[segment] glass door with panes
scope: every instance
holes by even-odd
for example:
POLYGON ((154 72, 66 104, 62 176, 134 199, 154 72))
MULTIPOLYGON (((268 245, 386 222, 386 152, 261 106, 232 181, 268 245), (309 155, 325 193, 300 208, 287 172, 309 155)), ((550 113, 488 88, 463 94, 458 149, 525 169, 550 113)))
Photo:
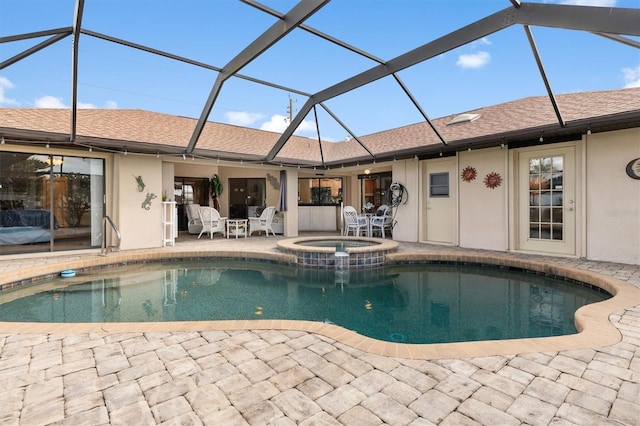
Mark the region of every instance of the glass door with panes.
POLYGON ((574 191, 574 159, 573 148, 563 148, 561 149, 527 152, 520 155, 520 192, 521 196, 520 207, 520 246, 524 249, 566 254, 573 254, 575 250, 575 214, 574 191))

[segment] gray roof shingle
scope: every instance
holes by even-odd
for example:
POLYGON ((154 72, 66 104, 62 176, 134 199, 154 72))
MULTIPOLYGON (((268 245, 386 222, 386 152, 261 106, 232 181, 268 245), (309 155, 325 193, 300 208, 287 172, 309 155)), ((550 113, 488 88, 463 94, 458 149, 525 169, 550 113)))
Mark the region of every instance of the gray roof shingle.
MULTIPOLYGON (((192 136, 197 120, 190 118, 140 110, 114 109, 80 109, 77 116, 76 141, 87 144, 127 147, 129 151, 145 148, 147 152, 154 150, 176 153, 184 151, 192 136)), ((479 119, 447 126, 452 116, 438 118, 431 121, 447 143, 454 146, 484 139, 498 140, 506 135, 513 137, 542 130, 546 134, 563 131, 559 124, 549 97, 537 96, 477 109, 466 112, 480 114, 479 119)), ((604 123, 628 114, 627 127, 640 127, 640 88, 564 94, 555 96, 561 114, 568 128, 577 123, 604 123)), ((263 159, 281 136, 277 133, 214 122, 207 122, 193 152, 198 155, 211 157, 263 159)), ((47 137, 59 141, 69 140, 71 116, 69 109, 46 109, 2 108, 0 112, 0 133, 8 137, 15 136, 47 137)), ((398 153, 433 151, 442 147, 441 141, 426 121, 359 137, 360 141, 378 158, 389 158, 398 153)), ((282 148, 275 160, 290 163, 335 163, 371 159, 365 149, 354 139, 338 142, 322 142, 322 154, 318 140, 294 136, 282 148)))

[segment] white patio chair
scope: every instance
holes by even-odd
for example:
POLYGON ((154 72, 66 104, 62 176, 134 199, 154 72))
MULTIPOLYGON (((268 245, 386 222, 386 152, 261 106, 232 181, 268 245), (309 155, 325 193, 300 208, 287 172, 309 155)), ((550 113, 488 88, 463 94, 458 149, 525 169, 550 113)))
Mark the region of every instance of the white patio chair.
POLYGON ((362 228, 364 236, 368 236, 368 221, 367 217, 363 216, 359 216, 356 210, 353 206, 344 206, 344 213, 345 225, 344 234, 345 236, 349 235, 349 231, 352 230, 354 236, 360 236, 360 231, 362 228))
POLYGON ((259 217, 249 217, 249 236, 254 232, 265 231, 267 238, 270 231, 274 236, 275 234, 272 228, 272 222, 276 211, 275 207, 271 206, 264 209, 259 217))
POLYGON ((202 223, 199 217, 198 209, 200 208, 200 204, 186 204, 185 207, 185 213, 186 211, 188 230, 189 234, 199 234, 202 230, 202 223))
POLYGON ((371 216, 370 220, 371 236, 373 236, 376 231, 380 231, 381 237, 385 239, 385 230, 387 230, 390 234, 392 230, 392 225, 393 218, 391 215, 390 208, 386 205, 381 205, 378 209, 375 216, 371 216))
POLYGON ((220 233, 225 237, 225 223, 226 217, 221 217, 218 211, 212 207, 199 207, 198 211, 199 217, 202 223, 202 230, 198 236, 198 240, 203 233, 209 233, 211 240, 214 233, 220 233))

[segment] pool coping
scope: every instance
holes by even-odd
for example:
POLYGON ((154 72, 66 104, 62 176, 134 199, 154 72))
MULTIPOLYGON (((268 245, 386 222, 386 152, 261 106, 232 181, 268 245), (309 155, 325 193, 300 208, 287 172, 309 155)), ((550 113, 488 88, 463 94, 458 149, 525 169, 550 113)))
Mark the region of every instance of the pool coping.
POLYGON ((360 253, 374 251, 385 251, 389 252, 397 250, 399 246, 398 242, 392 240, 370 237, 330 236, 332 237, 316 236, 310 236, 308 237, 295 237, 277 241, 277 247, 286 250, 308 251, 319 252, 332 253, 336 251, 334 247, 317 247, 300 245, 299 242, 312 241, 321 241, 325 240, 338 241, 349 241, 353 240, 378 243, 376 245, 346 248, 349 253, 360 253))
MULTIPOLYGON (((0 322, 0 333, 46 333, 53 334, 98 333, 167 332, 257 330, 295 330, 320 334, 350 347, 374 354, 420 360, 479 357, 498 355, 512 355, 536 352, 553 352, 609 346, 621 341, 622 335, 609 319, 610 315, 621 315, 624 310, 636 306, 640 298, 640 289, 624 281, 595 272, 577 269, 529 258, 516 258, 496 253, 395 253, 387 253, 387 264, 431 262, 468 263, 520 269, 581 282, 597 287, 613 295, 610 299, 582 307, 576 312, 575 319, 577 334, 561 336, 517 339, 426 344, 407 344, 376 340, 336 325, 310 321, 288 320, 235 320, 178 322, 112 323, 26 323, 0 322)), ((169 260, 227 258, 264 261, 283 264, 295 264, 294 256, 284 253, 254 250, 232 251, 210 249, 204 250, 139 252, 119 252, 103 256, 96 255, 28 268, 6 274, 0 280, 3 288, 19 287, 37 285, 39 279, 57 275, 61 270, 72 269, 79 270, 169 260)))
POLYGON ((298 266, 302 268, 325 269, 366 269, 382 267, 386 262, 386 258, 389 253, 397 251, 399 247, 399 242, 380 238, 370 237, 337 236, 327 237, 310 236, 289 238, 277 242, 278 249, 286 253, 294 255, 298 266), (346 247, 346 255, 341 256, 335 247, 323 247, 298 244, 302 242, 327 241, 351 241, 370 242, 376 244, 358 247, 346 247))

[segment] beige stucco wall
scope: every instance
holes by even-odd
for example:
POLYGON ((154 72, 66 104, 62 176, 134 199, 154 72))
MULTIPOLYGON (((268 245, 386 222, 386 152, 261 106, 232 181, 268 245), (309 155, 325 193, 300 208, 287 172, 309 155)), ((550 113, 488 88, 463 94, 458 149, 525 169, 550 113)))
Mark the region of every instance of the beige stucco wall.
POLYGON ((415 159, 395 161, 392 167, 393 182, 398 182, 405 186, 408 196, 406 204, 402 204, 395 208, 395 219, 397 222, 393 229, 393 239, 397 241, 412 242, 417 242, 419 233, 419 207, 421 201, 419 179, 419 161, 415 159))
POLYGON ((117 225, 122 236, 121 249, 133 249, 159 247, 162 243, 162 228, 161 224, 162 214, 162 161, 153 157, 134 155, 119 155, 115 155, 114 171, 118 178, 115 186, 118 197, 117 205, 118 213, 117 225), (157 198, 152 199, 149 210, 141 207, 148 193, 155 194, 157 198), (144 190, 139 192, 135 176, 141 176, 145 184, 144 190))
POLYGON ((299 174, 297 169, 287 169, 287 190, 286 194, 287 200, 287 211, 283 212, 284 218, 284 236, 289 237, 294 237, 298 236, 298 208, 297 204, 298 178, 299 174))
POLYGON ((458 170, 455 176, 459 181, 458 187, 459 205, 459 246, 469 248, 479 248, 495 250, 503 250, 507 249, 508 240, 506 207, 508 182, 507 175, 507 149, 497 148, 459 152, 458 170), (484 183, 484 179, 490 172, 496 172, 503 178, 502 183, 498 188, 490 189, 484 183), (461 172, 466 166, 475 167, 478 176, 473 180, 469 182, 461 180, 461 172))
POLYGON ((177 161, 173 162, 174 172, 174 176, 196 178, 210 178, 211 175, 218 172, 218 164, 206 163, 202 164, 197 161, 187 160, 185 161, 177 161))
POLYGON ((586 135, 586 237, 586 255, 588 259, 636 264, 640 263, 640 180, 631 179, 625 172, 626 166, 632 159, 640 158, 640 129, 631 129, 601 134, 586 135))
MULTIPOLYGON (((583 193, 577 198, 585 200, 576 218, 578 254, 591 259, 636 264, 640 262, 640 181, 629 178, 624 171, 629 160, 640 157, 640 128, 603 134, 585 135, 583 142, 586 149, 577 151, 576 162, 577 174, 576 190, 583 193), (587 235, 583 243, 581 235, 587 235)), ((509 162, 514 160, 505 149, 497 148, 459 152, 454 178, 458 180, 457 210, 451 213, 457 216, 457 244, 464 247, 497 250, 510 250, 508 220, 516 220, 508 213, 516 195, 508 189, 514 185, 509 162), (483 178, 490 172, 498 172, 503 178, 502 185, 494 189, 486 188, 483 178), (467 166, 476 167, 478 177, 469 183, 460 181, 460 171, 467 166)), ((170 170, 160 159, 130 155, 116 155, 114 166, 116 171, 114 201, 119 207, 115 213, 123 236, 122 249, 153 247, 161 246, 161 193, 171 180, 166 177, 170 170), (159 197, 152 201, 150 211, 140 208, 148 189, 159 197), (141 175, 147 185, 143 193, 138 192, 134 176, 141 175)), ((393 238, 398 241, 417 242, 424 228, 421 208, 425 196, 420 179, 420 162, 414 158, 392 163, 393 181, 405 185, 409 196, 407 203, 397 207, 393 238)), ((173 173, 177 176, 208 177, 213 173, 219 174, 227 191, 229 178, 265 178, 267 173, 279 178, 279 168, 180 163, 173 162, 173 173)), ((285 216, 285 236, 297 236, 297 189, 298 169, 287 169, 289 210, 285 216)), ((345 179, 345 200, 359 194, 358 179, 345 179)), ((279 191, 267 182, 266 205, 276 205, 279 191)), ((221 201, 221 214, 228 215, 228 193, 224 192, 221 201)))

